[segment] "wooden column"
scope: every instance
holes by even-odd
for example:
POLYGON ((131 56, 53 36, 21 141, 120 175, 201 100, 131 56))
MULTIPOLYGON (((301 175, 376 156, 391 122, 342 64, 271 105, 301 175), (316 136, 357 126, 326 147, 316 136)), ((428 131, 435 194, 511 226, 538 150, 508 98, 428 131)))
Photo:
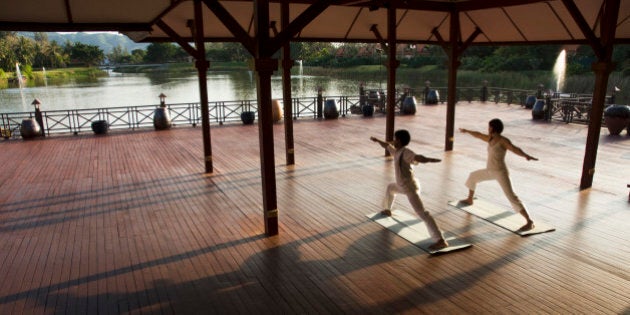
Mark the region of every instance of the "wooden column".
MULTIPOLYGON (((387 84, 387 100, 386 123, 386 141, 390 141, 393 140, 395 123, 395 109, 396 97, 395 93, 396 75, 396 70, 399 65, 399 61, 396 60, 396 10, 393 6, 387 7, 387 34, 388 32, 387 39, 388 58, 387 67, 388 71, 387 84)), ((389 155, 388 150, 385 155, 389 155)))
MULTIPOLYGON (((284 122, 285 131, 286 161, 287 165, 295 165, 294 152, 293 120, 291 85, 291 69, 295 62, 291 59, 290 48, 290 42, 286 42, 283 46, 282 52, 283 86, 284 122)), ((282 2, 281 7, 281 27, 284 31, 289 26, 289 2, 282 2)))
POLYGON ((576 8, 574 3, 564 0, 565 5, 569 10, 589 41, 599 61, 594 63, 592 67, 595 74, 595 84, 593 92, 592 104, 583 165, 580 185, 580 189, 586 189, 592 186, 594 174, 603 113, 609 76, 614 68, 612 61, 613 46, 618 18, 620 4, 620 0, 605 0, 602 6, 603 12, 601 16, 600 36, 599 40, 591 30, 583 17, 576 8))
POLYGON ((608 81, 610 72, 614 69, 614 65, 610 62, 598 62, 593 64, 593 70, 595 73, 595 84, 592 101, 592 105, 586 143, 584 159, 580 184, 580 189, 590 188, 592 185, 595 169, 596 160, 602 120, 608 81))
POLYGON ((208 104, 207 81, 207 71, 209 67, 209 63, 206 59, 205 54, 204 40, 203 23, 203 16, 201 8, 201 0, 194 0, 195 32, 195 43, 197 55, 195 64, 198 72, 198 79, 200 94, 200 99, 202 126, 203 144, 204 151, 205 171, 207 173, 212 173, 213 171, 210 126, 208 104))
POLYGON ((265 224, 265 233, 269 236, 278 235, 278 219, 274 145, 271 82, 271 77, 274 71, 277 70, 277 60, 271 59, 272 52, 265 49, 269 41, 269 0, 254 0, 256 39, 256 47, 255 64, 257 91, 258 109, 258 116, 260 155, 264 218, 265 224))
POLYGON ((454 135, 455 104, 457 103, 456 87, 457 69, 459 65, 459 57, 458 40, 460 23, 459 22, 459 15, 457 11, 452 11, 450 15, 450 25, 449 40, 450 44, 447 53, 449 58, 448 69, 448 89, 446 121, 445 144, 445 151, 453 151, 454 135))

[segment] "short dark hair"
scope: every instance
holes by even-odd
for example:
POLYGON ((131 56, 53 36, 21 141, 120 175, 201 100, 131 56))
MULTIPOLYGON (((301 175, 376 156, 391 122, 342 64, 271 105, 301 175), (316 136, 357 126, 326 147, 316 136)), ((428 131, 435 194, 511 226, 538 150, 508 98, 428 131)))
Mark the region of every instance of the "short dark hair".
POLYGON ((490 119, 489 126, 492 127, 493 132, 495 132, 499 134, 501 134, 504 128, 502 121, 499 119, 496 118, 491 120, 490 119))
POLYGON ((407 130, 401 129, 402 130, 397 130, 394 134, 395 138, 399 140, 401 144, 401 145, 405 146, 409 144, 410 140, 411 139, 410 134, 407 130))

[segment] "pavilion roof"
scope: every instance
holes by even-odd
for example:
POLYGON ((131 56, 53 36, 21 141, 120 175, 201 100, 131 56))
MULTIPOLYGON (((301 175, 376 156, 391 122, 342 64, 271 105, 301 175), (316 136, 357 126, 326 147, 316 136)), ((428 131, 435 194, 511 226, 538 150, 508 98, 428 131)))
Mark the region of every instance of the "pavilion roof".
MULTIPOLYGON (((451 12, 456 12, 459 20, 459 30, 455 33, 461 43, 476 32, 480 32, 471 43, 496 45, 553 43, 574 44, 587 44, 589 33, 599 38, 604 0, 364 0, 313 1, 309 0, 287 0, 290 23, 295 21, 303 13, 309 14, 309 7, 325 5, 325 9, 291 37, 292 41, 378 42, 373 26, 380 32, 381 40, 387 40, 387 7, 396 7, 396 42, 420 43, 450 42, 451 12)), ((137 41, 172 41, 167 29, 160 27, 161 23, 184 40, 193 41, 191 26, 194 13, 193 0, 28 0, 14 1, 0 0, 0 30, 35 31, 118 31, 137 41)), ((255 36, 254 1, 223 0, 219 1, 204 0, 203 10, 204 24, 204 36, 206 41, 233 41, 244 35, 255 36), (226 17, 244 32, 236 33, 225 26, 226 17)), ((630 43, 630 0, 620 0, 614 43, 630 43)), ((271 23, 277 22, 277 32, 280 28, 281 8, 284 1, 270 1, 269 18, 271 23)), ((270 37, 274 37, 275 32, 270 28, 270 37)))

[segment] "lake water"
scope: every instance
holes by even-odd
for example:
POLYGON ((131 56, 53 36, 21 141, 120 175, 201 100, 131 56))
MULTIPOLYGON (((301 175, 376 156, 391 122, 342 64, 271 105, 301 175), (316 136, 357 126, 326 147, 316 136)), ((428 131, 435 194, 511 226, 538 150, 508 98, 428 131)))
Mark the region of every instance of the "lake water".
MULTIPOLYGON (((0 89, 0 113, 33 111, 31 103, 35 98, 40 99, 42 111, 128 106, 159 104, 158 94, 165 93, 167 103, 198 103, 200 97, 197 77, 196 73, 184 74, 122 74, 109 72, 109 76, 87 83, 70 83, 62 85, 48 85, 35 87, 0 89)), ((256 86, 254 74, 249 71, 230 71, 226 72, 208 72, 208 101, 226 101, 256 99, 256 86)), ((313 97, 317 95, 317 88, 322 87, 326 96, 351 95, 358 95, 359 85, 358 80, 347 80, 324 77, 298 75, 292 77, 292 97, 313 97)), ((272 98, 282 98, 282 78, 275 75, 272 79, 272 98)), ((386 89, 385 82, 367 80, 366 87, 386 89)))

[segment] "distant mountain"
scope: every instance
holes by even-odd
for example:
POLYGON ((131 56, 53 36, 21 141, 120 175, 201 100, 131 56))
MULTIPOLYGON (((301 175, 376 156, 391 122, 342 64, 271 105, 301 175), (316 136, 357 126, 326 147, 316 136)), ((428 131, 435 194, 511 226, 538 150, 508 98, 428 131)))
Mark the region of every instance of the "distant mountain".
MULTIPOLYGON (((116 33, 91 33, 80 32, 76 33, 47 33, 49 42, 55 41, 62 46, 66 41, 75 42, 79 42, 84 44, 97 46, 107 54, 111 52, 113 48, 119 45, 130 52, 136 49, 145 49, 150 44, 144 43, 136 43, 124 35, 116 33)), ((33 32, 21 32, 20 35, 31 38, 35 37, 33 32)))

